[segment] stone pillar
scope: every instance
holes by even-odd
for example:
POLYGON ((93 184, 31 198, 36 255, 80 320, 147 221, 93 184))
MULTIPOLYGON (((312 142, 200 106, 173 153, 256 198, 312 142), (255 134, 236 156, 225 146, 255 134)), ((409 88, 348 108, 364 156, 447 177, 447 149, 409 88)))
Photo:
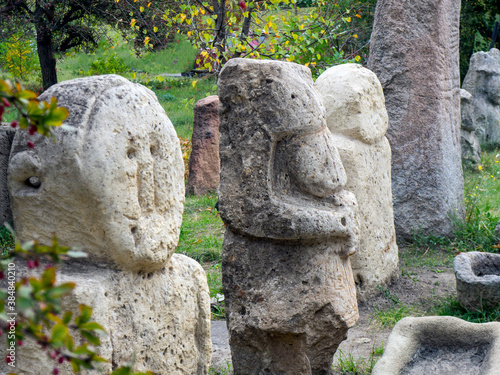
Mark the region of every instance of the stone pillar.
MULTIPOLYGON (((39 97, 48 102, 55 96, 59 105, 68 108, 70 114, 65 123, 77 130, 55 129, 57 142, 37 134, 32 137, 35 147, 30 150, 26 144, 27 131, 18 131, 14 139, 8 170, 8 182, 17 237, 20 241, 37 240, 43 244, 50 244, 52 235, 56 235, 61 246, 79 246, 89 255, 85 260, 67 262, 57 275, 58 281, 75 281, 77 286, 73 294, 63 301, 63 308, 78 311, 78 304, 83 303, 93 308, 94 318, 108 333, 98 351, 107 362, 103 366, 105 373, 135 358, 138 372, 151 371, 158 374, 207 375, 211 356, 209 291, 204 270, 194 260, 174 252, 178 243, 184 202, 184 167, 179 142, 172 124, 153 93, 146 88, 114 74, 66 81, 52 86, 39 97)), ((56 365, 40 347, 30 341, 18 349, 19 374, 50 374, 56 365)), ((60 366, 60 374, 73 374, 68 363, 60 366)))
POLYGON ((388 118, 382 88, 379 81, 373 72, 356 64, 344 64, 327 69, 316 81, 314 85, 325 101, 327 124, 333 136, 335 146, 338 150, 347 175, 346 189, 355 193, 359 206, 360 243, 356 253, 350 258, 357 288, 358 302, 380 293, 379 287, 388 285, 398 274, 398 250, 394 225, 391 182, 391 151, 389 143, 385 136, 388 126, 388 118))
POLYGON ((471 56, 469 69, 463 83, 462 88, 471 94, 470 103, 467 113, 470 118, 470 126, 478 138, 481 144, 485 144, 496 145, 500 144, 500 50, 494 48, 487 52, 477 52, 471 56))
POLYGON ((472 95, 467 91, 462 89, 460 90, 461 100, 461 139, 462 161, 464 165, 471 167, 481 162, 481 149, 479 140, 476 134, 476 129, 477 123, 475 120, 475 110, 472 99, 472 95))
POLYGON ((189 161, 189 175, 186 190, 186 194, 200 196, 217 189, 219 182, 220 161, 219 154, 219 118, 218 111, 219 101, 218 96, 214 95, 198 101, 194 108, 194 117, 192 141, 192 149, 189 161))
POLYGON ((383 87, 389 119, 388 139, 392 150, 392 180, 396 234, 403 239, 410 239, 413 232, 420 231, 425 234, 449 236, 453 233, 453 216, 463 219, 463 181, 461 165, 460 134, 459 29, 460 0, 422 0, 407 2, 396 0, 379 0, 377 4, 370 47, 370 57, 368 67, 375 72, 383 87))
POLYGON ((15 132, 14 128, 0 124, 0 225, 2 225, 6 222, 12 224, 12 213, 10 205, 10 200, 7 185, 7 171, 10 152, 11 147, 15 132))
POLYGON ((226 227, 222 256, 223 284, 234 374, 245 375, 267 373, 293 375, 329 374, 336 349, 358 317, 355 287, 349 259, 357 247, 356 201, 353 194, 344 190, 346 175, 325 120, 325 110, 320 96, 314 88, 310 70, 303 66, 286 62, 231 59, 222 70, 219 77, 221 181, 219 191, 219 208, 226 227))

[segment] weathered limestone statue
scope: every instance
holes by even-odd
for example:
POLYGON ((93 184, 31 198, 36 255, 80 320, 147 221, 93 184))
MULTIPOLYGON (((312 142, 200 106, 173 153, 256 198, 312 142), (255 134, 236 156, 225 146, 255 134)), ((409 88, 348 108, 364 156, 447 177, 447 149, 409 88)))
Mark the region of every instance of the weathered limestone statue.
MULTIPOLYGON (((77 311, 79 302, 93 307, 95 320, 108 330, 99 353, 110 362, 103 365, 106 372, 136 358, 136 370, 165 374, 191 375, 208 373, 211 353, 209 293, 203 268, 192 259, 173 253, 178 242, 184 199, 183 165, 178 138, 172 125, 153 93, 141 85, 133 84, 120 76, 110 75, 71 80, 53 86, 39 98, 46 101, 55 96, 60 105, 69 108, 70 116, 66 122, 77 131, 57 130, 57 143, 40 136, 34 139, 35 149, 26 148, 26 132, 17 132, 13 143, 8 174, 15 228, 20 241, 37 239, 43 243, 50 242, 52 234, 56 233, 61 245, 72 246, 80 245, 89 255, 88 260, 68 262, 57 276, 60 281, 75 281, 77 285, 74 295, 64 303, 77 311)), ((55 363, 35 345, 28 343, 20 348, 17 371, 21 374, 50 374, 55 363)), ((62 374, 72 373, 68 366, 63 369, 62 374)))
POLYGON ((219 208, 226 227, 223 249, 223 284, 234 374, 329 374, 336 349, 358 317, 354 282, 349 260, 357 245, 356 201, 352 194, 344 190, 346 176, 325 119, 325 110, 320 96, 314 89, 310 71, 306 67, 290 63, 241 59, 232 59, 225 66, 219 76, 221 174, 219 208))
POLYGON ((389 119, 387 135, 392 151, 392 186, 396 234, 403 240, 411 239, 413 232, 445 236, 452 236, 454 219, 462 219, 464 214, 464 201, 460 141, 459 29, 460 0, 419 0, 408 2, 397 0, 378 0, 376 8, 370 46, 370 56, 368 68, 376 74, 383 87, 389 119))
POLYGON ((347 183, 344 187, 355 194, 359 207, 359 231, 360 243, 356 253, 350 258, 357 288, 358 301, 380 293, 377 287, 389 285, 398 273, 398 249, 395 235, 391 185, 391 151, 389 143, 385 136, 388 126, 388 118, 382 88, 375 74, 369 70, 357 64, 346 64, 329 68, 315 81, 315 87, 323 97, 326 109, 326 120, 347 175, 347 183))
POLYGON ((462 88, 468 91, 472 96, 471 102, 472 104, 468 110, 470 116, 477 135, 481 144, 500 144, 500 50, 494 48, 487 52, 477 52, 471 56, 469 69, 463 83, 462 88))
POLYGON ((477 125, 474 119, 474 107, 471 94, 467 91, 462 89, 460 90, 461 102, 461 139, 462 161, 465 165, 471 166, 480 163, 481 158, 480 157, 481 149, 479 140, 476 134, 477 125))

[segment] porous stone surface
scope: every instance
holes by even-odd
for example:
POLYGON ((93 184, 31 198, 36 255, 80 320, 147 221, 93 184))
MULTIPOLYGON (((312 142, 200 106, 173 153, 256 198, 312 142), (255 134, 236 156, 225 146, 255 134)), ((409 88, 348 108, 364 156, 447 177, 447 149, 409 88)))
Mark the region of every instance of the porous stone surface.
POLYGON ((30 150, 26 145, 27 132, 18 132, 13 143, 8 172, 12 205, 17 237, 21 240, 36 239, 49 245, 55 232, 63 246, 81 246, 94 262, 111 262, 135 271, 145 270, 149 272, 163 268, 176 248, 181 225, 184 197, 183 166, 179 143, 173 126, 153 93, 139 85, 134 85, 116 75, 105 76, 64 82, 40 96, 40 100, 48 101, 51 96, 57 97, 59 105, 67 107, 70 112, 67 124, 74 127, 76 131, 57 129, 57 142, 37 134, 31 138, 36 146, 30 150), (30 183, 30 176, 39 179, 39 185, 30 183))
POLYGON ((466 90, 472 95, 471 104, 468 114, 481 144, 491 144, 495 145, 500 143, 500 51, 494 48, 486 52, 477 52, 471 56, 469 70, 463 82, 462 88, 466 90))
POLYGON ((372 371, 372 375, 417 375, 438 374, 446 375, 465 374, 498 375, 500 352, 500 323, 470 323, 454 317, 442 316, 434 317, 404 318, 397 323, 390 335, 382 357, 375 365, 372 371))
POLYGON ((15 132, 15 130, 10 127, 0 123, 0 225, 2 225, 6 222, 12 225, 12 213, 10 205, 10 200, 7 185, 7 173, 10 151, 15 132))
POLYGON ((398 249, 396 241, 392 203, 391 172, 391 151, 389 143, 385 136, 388 125, 388 118, 382 88, 375 74, 369 70, 357 64, 344 64, 327 69, 316 81, 314 86, 323 97, 326 110, 326 120, 347 175, 346 189, 355 194, 359 207, 359 233, 360 243, 355 254, 350 258, 356 284, 358 301, 363 301, 380 292, 380 287, 387 286, 398 273, 398 249))
POLYGON ((480 163, 480 159, 481 149, 479 140, 476 134, 476 123, 474 120, 474 109, 472 101, 472 95, 467 91, 462 89, 460 90, 461 102, 461 139, 462 161, 465 165, 472 166, 480 163))
POLYGON ((387 135, 392 151, 392 187, 396 233, 400 239, 409 240, 414 232, 446 236, 453 235, 453 217, 463 219, 463 203, 464 199, 460 144, 460 93, 458 48, 460 0, 422 0, 410 2, 402 2, 398 0, 379 0, 377 4, 371 38, 368 68, 376 74, 383 87, 389 119, 387 135))
POLYGON ((456 256, 453 263, 453 267, 455 272, 458 300, 463 307, 469 310, 478 310, 482 311, 484 307, 493 308, 497 307, 500 303, 500 254, 481 252, 465 252, 456 256))
POLYGON ((314 88, 309 69, 292 63, 233 59, 225 65, 219 77, 221 181, 219 191, 219 208, 226 227, 222 257, 223 285, 233 367, 236 374, 276 373, 293 375, 330 373, 334 352, 358 317, 355 287, 349 259, 357 247, 357 205, 353 194, 344 190, 346 175, 325 120, 325 111, 321 97, 314 88))
POLYGON ((186 189, 186 194, 200 196, 217 189, 219 182, 220 161, 219 154, 219 118, 218 111, 219 101, 218 96, 214 95, 198 101, 194 108, 194 117, 192 141, 192 149, 189 161, 189 174, 186 189))
MULTIPOLYGON (((30 150, 26 145, 27 132, 18 132, 14 139, 8 173, 14 220, 19 241, 37 239, 46 244, 55 233, 61 245, 72 246, 80 245, 90 256, 83 261, 70 261, 58 274, 58 280, 77 281, 77 290, 64 303, 68 308, 78 311, 78 304, 83 303, 93 307, 95 320, 103 325, 109 334, 104 340, 100 353, 109 363, 105 365, 108 370, 136 358, 136 367, 141 371, 149 370, 161 374, 207 374, 211 356, 209 292, 204 271, 194 260, 180 255, 172 255, 178 242, 184 199, 183 164, 178 138, 172 125, 153 93, 141 85, 133 84, 120 76, 110 75, 67 81, 51 87, 39 99, 46 100, 56 96, 59 105, 68 107, 70 115, 66 122, 74 130, 56 129, 56 142, 39 136, 32 137, 36 146, 30 150)), ((19 357, 26 374, 48 374, 55 365, 43 351, 28 344, 20 348, 19 357)), ((64 368, 61 374, 71 374, 70 368, 64 368)))

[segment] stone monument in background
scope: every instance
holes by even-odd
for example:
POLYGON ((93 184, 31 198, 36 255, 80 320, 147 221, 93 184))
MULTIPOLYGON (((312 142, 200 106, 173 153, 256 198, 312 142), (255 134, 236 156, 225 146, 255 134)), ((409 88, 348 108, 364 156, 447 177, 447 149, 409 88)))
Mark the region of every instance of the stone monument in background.
POLYGON ((217 96, 213 95, 198 101, 194 108, 194 119, 192 141, 192 150, 189 161, 189 175, 185 192, 189 195, 195 195, 199 196, 204 195, 211 191, 215 191, 218 187, 219 181, 220 162, 219 153, 219 117, 218 112, 219 100, 217 96))
POLYGON ((329 374, 336 349, 358 317, 355 287, 349 258, 357 249, 357 205, 353 194, 344 190, 346 175, 325 120, 325 111, 321 96, 315 91, 309 68, 286 62, 231 59, 222 70, 219 77, 221 178, 219 192, 219 208, 226 227, 222 257, 223 285, 232 358, 235 374, 279 374, 294 375, 329 374))
POLYGON ((471 166, 480 163, 481 159, 480 155, 481 153, 481 149, 479 140, 476 134, 477 125, 474 119, 475 114, 473 101, 472 100, 472 95, 467 91, 462 89, 460 90, 461 102, 461 140, 462 162, 464 165, 471 166))
MULTIPOLYGON (((13 143, 8 172, 8 182, 17 237, 20 241, 36 239, 49 244, 54 233, 62 246, 82 246, 89 255, 87 259, 69 261, 58 273, 58 282, 75 281, 77 286, 72 296, 63 300, 63 308, 77 310, 79 303, 93 307, 93 319, 102 325, 108 333, 98 351, 108 362, 102 365, 105 372, 136 359, 136 371, 180 375, 207 374, 211 356, 209 293, 205 274, 200 265, 190 258, 174 253, 180 232, 184 199, 184 170, 179 141, 172 125, 154 94, 143 86, 134 84, 118 76, 111 75, 70 80, 53 86, 39 98, 47 101, 56 96, 59 105, 67 107, 70 113, 66 123, 76 130, 56 129, 57 143, 38 135, 33 138, 35 147, 30 150, 26 145, 26 132, 17 132, 13 143)), ((50 374, 55 364, 35 342, 26 342, 18 351, 18 374, 50 374)), ((70 367, 66 362, 61 368, 61 374, 72 374, 70 367)))
POLYGON ((398 0, 378 0, 376 9, 370 47, 369 69, 375 72, 383 87, 389 119, 388 139, 392 150, 392 185, 396 234, 403 239, 409 239, 416 230, 426 234, 449 236, 453 233, 453 216, 462 219, 464 200, 460 145, 460 131, 459 28, 460 0, 420 0, 412 2, 402 2, 398 0))
POLYGON ((360 243, 355 254, 351 258, 358 299, 362 301, 381 292, 378 288, 387 286, 398 274, 398 250, 394 225, 391 185, 391 148, 385 136, 388 126, 388 118, 382 88, 379 81, 373 72, 356 64, 346 64, 329 68, 315 81, 315 87, 323 97, 326 110, 326 120, 347 175, 347 181, 345 188, 355 194, 359 207, 359 231, 360 243))
POLYGON ((500 50, 494 48, 487 52, 478 52, 472 55, 468 72, 463 82, 462 88, 467 91, 472 95, 470 106, 466 108, 467 112, 467 116, 471 118, 471 125, 474 129, 480 143, 485 144, 496 145, 500 144, 500 50))

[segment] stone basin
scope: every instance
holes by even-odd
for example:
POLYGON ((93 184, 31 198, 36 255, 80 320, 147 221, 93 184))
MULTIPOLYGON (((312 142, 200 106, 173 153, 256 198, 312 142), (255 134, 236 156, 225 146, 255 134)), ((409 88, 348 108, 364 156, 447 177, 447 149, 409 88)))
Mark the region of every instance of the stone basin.
POLYGON ((468 252, 466 253, 460 253, 455 259, 453 265, 455 271, 458 300, 463 307, 469 310, 480 310, 484 308, 494 308, 500 304, 500 254, 496 254, 483 252, 468 252))
POLYGON ((454 317, 444 316, 440 317, 432 316, 433 317, 405 318, 397 323, 390 335, 383 355, 373 368, 372 375, 426 375, 430 374, 449 375, 467 374, 472 375, 500 375, 500 323, 470 323, 454 317))

